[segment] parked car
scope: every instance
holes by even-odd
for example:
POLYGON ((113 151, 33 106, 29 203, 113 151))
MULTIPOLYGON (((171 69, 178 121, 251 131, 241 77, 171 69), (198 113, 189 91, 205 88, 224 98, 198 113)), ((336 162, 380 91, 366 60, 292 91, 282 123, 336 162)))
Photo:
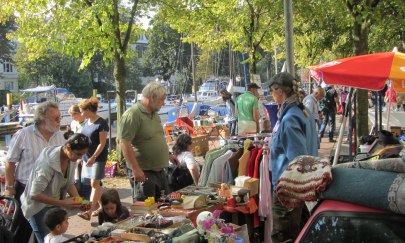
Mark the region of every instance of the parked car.
POLYGON ((325 200, 320 202, 314 210, 313 213, 303 228, 295 242, 342 242, 346 243, 355 242, 405 242, 405 215, 397 214, 393 213, 344 202, 331 200, 325 200))

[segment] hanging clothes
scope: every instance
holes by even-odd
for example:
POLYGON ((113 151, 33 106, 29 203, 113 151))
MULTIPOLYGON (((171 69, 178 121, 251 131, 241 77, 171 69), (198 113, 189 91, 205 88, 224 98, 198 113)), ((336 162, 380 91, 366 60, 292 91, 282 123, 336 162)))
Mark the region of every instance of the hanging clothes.
POLYGON ((269 149, 266 143, 263 149, 263 156, 262 161, 260 167, 260 178, 259 195, 260 201, 258 213, 264 222, 265 220, 264 231, 264 242, 273 242, 271 237, 273 225, 272 216, 272 191, 270 178, 269 171, 269 149))
POLYGON ((211 169, 212 164, 215 159, 221 156, 227 152, 228 150, 228 148, 226 146, 222 147, 222 148, 210 151, 206 154, 205 161, 204 166, 203 164, 202 170, 200 176, 198 185, 201 186, 206 186, 211 169))
POLYGON ((260 148, 254 147, 251 151, 251 155, 249 159, 248 166, 248 175, 249 177, 253 177, 254 171, 254 166, 255 162, 259 149, 260 148))
POLYGON ((231 158, 234 153, 232 150, 227 150, 224 155, 221 156, 217 158, 212 162, 212 166, 210 171, 206 185, 208 185, 210 183, 224 182, 224 176, 225 168, 227 167, 226 164, 228 162, 229 158, 231 158))
POLYGON ((261 163, 262 153, 263 155, 263 150, 264 149, 260 148, 258 149, 258 153, 255 160, 253 172, 253 176, 251 177, 255 178, 259 178, 259 164, 261 163))
POLYGON ((229 157, 229 164, 231 172, 232 178, 232 183, 230 184, 234 184, 234 179, 238 176, 239 160, 241 157, 243 153, 243 148, 239 148, 233 155, 230 159, 229 157))
POLYGON ((244 141, 244 152, 240 159, 239 158, 238 176, 247 176, 248 172, 248 165, 249 159, 251 155, 251 151, 248 149, 250 148, 252 144, 252 140, 248 139, 244 141))

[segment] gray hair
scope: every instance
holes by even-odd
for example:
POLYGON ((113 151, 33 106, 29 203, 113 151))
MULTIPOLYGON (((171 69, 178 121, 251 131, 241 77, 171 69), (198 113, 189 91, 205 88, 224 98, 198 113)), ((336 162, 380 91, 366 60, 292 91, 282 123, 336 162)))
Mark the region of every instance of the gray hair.
POLYGON ((153 97, 154 96, 158 97, 159 98, 166 94, 166 90, 164 86, 159 83, 155 82, 151 82, 146 85, 142 91, 142 93, 143 97, 148 98, 148 99, 153 97))
POLYGON ((59 107, 57 103, 52 101, 47 101, 45 102, 40 104, 36 107, 34 117, 34 123, 37 125, 41 124, 43 121, 47 116, 47 112, 50 108, 54 108, 59 109, 59 107))

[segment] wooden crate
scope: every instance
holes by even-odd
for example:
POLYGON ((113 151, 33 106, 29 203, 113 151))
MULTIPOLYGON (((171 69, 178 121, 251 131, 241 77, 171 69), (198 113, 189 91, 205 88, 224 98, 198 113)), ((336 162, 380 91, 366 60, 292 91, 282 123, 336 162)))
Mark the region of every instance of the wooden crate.
POLYGON ((192 143, 194 147, 193 154, 195 156, 202 156, 206 154, 207 151, 208 153, 209 147, 209 143, 208 145, 209 137, 208 135, 199 135, 197 136, 193 136, 192 139, 192 143))

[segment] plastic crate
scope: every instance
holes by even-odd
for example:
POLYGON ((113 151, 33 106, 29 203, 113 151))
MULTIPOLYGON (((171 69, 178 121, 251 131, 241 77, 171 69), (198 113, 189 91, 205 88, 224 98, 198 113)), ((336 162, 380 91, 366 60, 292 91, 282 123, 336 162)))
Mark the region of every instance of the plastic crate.
POLYGON ((111 178, 115 176, 117 169, 117 162, 113 162, 109 164, 109 162, 107 162, 105 169, 105 178, 111 178))

